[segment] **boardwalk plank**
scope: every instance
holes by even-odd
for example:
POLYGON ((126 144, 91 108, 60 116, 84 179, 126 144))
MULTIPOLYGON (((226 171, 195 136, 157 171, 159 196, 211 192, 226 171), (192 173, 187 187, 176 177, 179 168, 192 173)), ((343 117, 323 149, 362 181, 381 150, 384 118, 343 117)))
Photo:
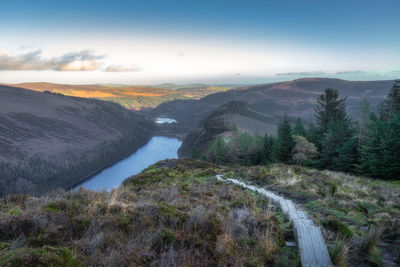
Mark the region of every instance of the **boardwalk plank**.
POLYGON ((321 229, 318 227, 314 227, 310 229, 311 237, 313 241, 313 244, 315 253, 318 257, 317 256, 319 266, 330 266, 331 263, 328 250, 327 250, 326 246, 322 237, 321 229))
POLYGON ((304 267, 329 267, 333 266, 320 228, 314 225, 314 223, 309 219, 304 211, 298 209, 292 200, 288 200, 272 192, 268 191, 263 188, 259 188, 251 185, 248 185, 235 179, 228 178, 224 180, 220 174, 215 177, 220 181, 228 181, 242 187, 258 193, 264 196, 275 205, 279 205, 283 213, 285 214, 292 225, 296 240, 298 244, 300 252, 302 265, 304 267))

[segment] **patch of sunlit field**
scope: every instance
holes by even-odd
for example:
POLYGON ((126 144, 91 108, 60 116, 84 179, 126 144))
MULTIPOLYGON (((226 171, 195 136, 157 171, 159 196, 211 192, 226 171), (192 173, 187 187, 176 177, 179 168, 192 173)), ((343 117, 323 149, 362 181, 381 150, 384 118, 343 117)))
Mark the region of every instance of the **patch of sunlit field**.
POLYGON ((137 96, 141 96, 156 97, 165 96, 166 94, 153 93, 137 92, 126 92, 122 94, 126 95, 137 96))
POLYGON ((70 96, 80 97, 87 98, 100 98, 115 97, 115 95, 114 94, 102 91, 95 91, 77 90, 53 90, 54 93, 58 93, 70 96))

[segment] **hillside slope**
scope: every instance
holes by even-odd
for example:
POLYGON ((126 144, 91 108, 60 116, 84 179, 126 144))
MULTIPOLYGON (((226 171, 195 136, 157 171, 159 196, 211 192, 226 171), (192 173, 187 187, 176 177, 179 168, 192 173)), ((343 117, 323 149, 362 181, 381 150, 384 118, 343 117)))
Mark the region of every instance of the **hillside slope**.
POLYGON ((276 261, 285 266, 292 264, 286 257, 282 257, 283 235, 278 218, 268 206, 268 201, 254 194, 249 193, 237 187, 219 182, 213 177, 221 168, 208 163, 188 160, 180 161, 171 160, 157 163, 141 173, 126 180, 122 186, 110 193, 83 190, 41 198, 13 197, 0 201, 0 266, 17 266, 22 263, 27 263, 31 266, 87 266, 264 266, 276 261))
POLYGON ((251 135, 255 135, 258 134, 262 136, 266 134, 272 134, 276 132, 276 127, 274 124, 274 119, 265 115, 249 109, 247 103, 242 101, 232 101, 221 106, 221 107, 206 118, 201 121, 198 127, 186 136, 178 152, 179 156, 182 157, 190 156, 192 150, 194 149, 201 154, 208 147, 209 143, 219 137, 229 138, 233 131, 240 133, 245 132, 251 135))
POLYGON ((161 103, 178 99, 200 99, 200 98, 210 94, 227 90, 234 87, 230 85, 226 86, 211 86, 203 84, 193 84, 182 86, 174 84, 164 84, 157 86, 131 85, 106 85, 108 84, 79 85, 61 84, 42 82, 34 82, 32 83, 6 84, 4 85, 28 89, 41 92, 46 91, 63 94, 64 95, 88 98, 93 98, 115 102, 129 109, 139 110, 146 108, 153 108, 161 103))
POLYGON ((151 134, 152 124, 133 112, 113 103, 104 101, 71 97, 50 93, 41 93, 14 87, 0 86, 0 196, 9 193, 38 193, 59 187, 67 187, 134 151, 149 139, 151 134))
POLYGON ((169 266, 173 265, 188 266, 299 266, 298 247, 286 247, 284 241, 295 242, 294 235, 289 222, 280 210, 258 194, 233 185, 217 181, 216 174, 237 179, 266 189, 293 201, 299 208, 305 209, 308 217, 321 227, 325 241, 328 245, 333 263, 337 266, 398 266, 400 262, 400 223, 400 184, 352 176, 336 172, 320 171, 302 167, 276 164, 249 167, 239 166, 219 166, 204 162, 186 159, 160 161, 137 175, 129 178, 118 188, 110 192, 95 192, 82 189, 66 193, 60 192, 38 198, 18 195, 0 199, 0 266, 18 266, 22 261, 31 265, 59 266, 68 263, 72 266, 169 266))
POLYGON ((384 99, 393 84, 393 81, 347 81, 338 79, 318 78, 306 78, 296 80, 277 83, 250 86, 213 94, 196 101, 177 100, 160 104, 153 112, 157 116, 162 115, 176 119, 184 128, 191 129, 197 127, 198 123, 220 107, 221 105, 230 101, 243 101, 248 103, 250 108, 256 111, 273 116, 281 116, 285 113, 289 116, 295 117, 312 118, 317 96, 324 92, 324 88, 333 88, 338 90, 340 94, 347 97, 347 108, 350 115, 357 117, 357 106, 360 100, 364 97, 368 99, 373 110, 384 99))

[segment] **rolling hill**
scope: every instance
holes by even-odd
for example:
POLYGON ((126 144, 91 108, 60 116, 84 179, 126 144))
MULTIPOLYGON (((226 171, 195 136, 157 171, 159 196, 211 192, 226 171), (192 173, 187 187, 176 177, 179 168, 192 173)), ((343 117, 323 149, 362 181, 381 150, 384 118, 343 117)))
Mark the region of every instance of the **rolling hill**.
POLYGON ((275 117, 281 117, 285 112, 288 116, 312 119, 317 96, 321 94, 325 88, 333 88, 338 90, 341 95, 347 96, 347 103, 348 113, 355 117, 357 116, 357 105, 363 97, 367 98, 373 110, 384 99, 393 84, 393 81, 349 81, 337 79, 319 78, 304 78, 304 79, 268 84, 257 85, 239 88, 206 96, 199 100, 176 100, 160 104, 153 112, 156 116, 164 116, 173 118, 177 120, 183 128, 190 130, 195 128, 201 120, 207 117, 214 111, 218 109, 221 105, 230 101, 242 101, 247 102, 250 108, 255 111, 275 117))
POLYGON ((139 110, 145 108, 153 108, 161 103, 178 99, 199 99, 207 95, 227 90, 233 88, 233 85, 215 86, 211 86, 203 84, 191 84, 182 86, 174 84, 163 84, 156 86, 130 85, 117 85, 113 84, 95 85, 76 85, 60 84, 41 82, 34 83, 4 84, 8 86, 18 87, 41 92, 46 91, 71 96, 90 98, 94 98, 118 103, 129 109, 139 110))
POLYGON ((199 153, 204 153, 210 142, 216 139, 217 137, 228 138, 236 131, 240 133, 245 132, 251 135, 255 135, 258 134, 262 136, 266 134, 272 134, 276 132, 275 122, 272 118, 249 109, 247 103, 242 101, 232 101, 225 104, 206 118, 201 121, 198 127, 186 136, 179 150, 179 156, 184 157, 189 156, 194 148, 199 153))
POLYGON ((47 92, 43 93, 14 87, 0 86, 0 195, 15 193, 39 193, 60 187, 64 188, 73 184, 119 159, 131 153, 146 142, 151 136, 153 124, 134 112, 126 109, 115 103, 98 100, 66 96, 47 92))

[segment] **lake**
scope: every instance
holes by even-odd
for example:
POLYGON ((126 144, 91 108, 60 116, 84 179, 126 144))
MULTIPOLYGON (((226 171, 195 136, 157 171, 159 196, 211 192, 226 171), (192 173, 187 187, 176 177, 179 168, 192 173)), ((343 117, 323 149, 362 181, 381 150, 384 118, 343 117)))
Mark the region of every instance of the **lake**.
POLYGON ((175 138, 156 136, 151 138, 149 142, 140 148, 133 154, 109 167, 88 179, 77 187, 81 186, 87 189, 100 191, 101 190, 105 190, 109 191, 114 188, 119 187, 122 181, 131 176, 137 174, 149 166, 161 160, 178 158, 177 152, 182 142, 175 138))
POLYGON ((178 122, 174 119, 168 118, 157 118, 155 121, 155 123, 160 124, 165 124, 165 123, 169 124, 173 123, 177 123, 178 122))

